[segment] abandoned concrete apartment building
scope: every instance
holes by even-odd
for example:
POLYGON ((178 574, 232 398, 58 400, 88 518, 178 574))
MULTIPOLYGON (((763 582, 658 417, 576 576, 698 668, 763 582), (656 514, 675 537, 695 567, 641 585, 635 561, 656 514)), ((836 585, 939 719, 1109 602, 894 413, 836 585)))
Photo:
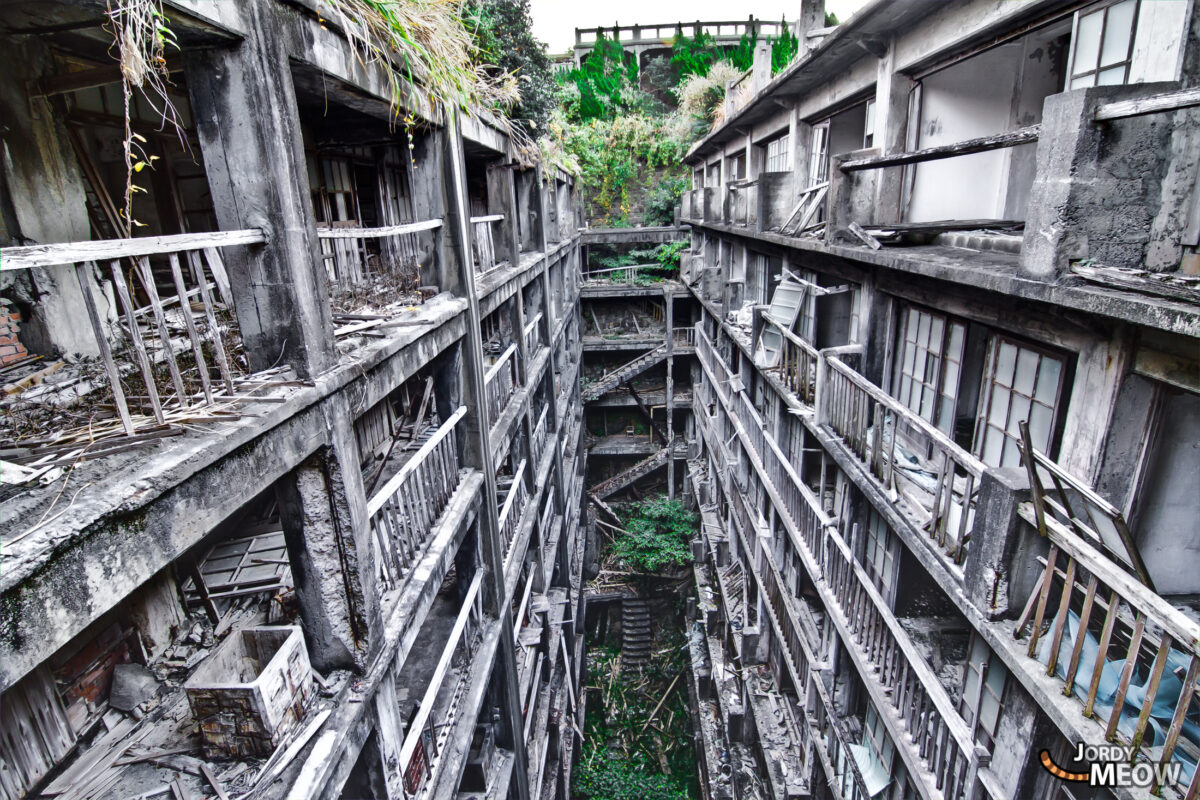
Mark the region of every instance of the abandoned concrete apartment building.
MULTIPOLYGON (((154 110, 133 104, 134 127, 158 159, 135 208, 141 236, 120 239, 122 98, 99 3, 58 0, 4 6, 2 245, 4 430, 0 797, 569 797, 586 704, 587 569, 608 500, 662 486, 700 509, 688 614, 689 694, 704 798, 1196 798, 1200 789, 1200 531, 1200 186, 1200 12, 1191 0, 873 0, 841 25, 825 29, 823 0, 798 2, 799 57, 772 78, 767 48, 726 92, 724 119, 689 152, 694 177, 672 229, 587 230, 570 175, 525 163, 487 115, 428 113, 396 131, 383 76, 364 65, 314 0, 170 1, 180 51, 171 76, 185 142, 160 132, 154 110), (588 249, 691 236, 678 279, 647 285, 636 272, 589 270, 588 249), (1042 761, 1084 773, 1074 745, 1124 744, 1128 761, 1172 768, 1107 788, 1059 778, 1042 761)), ((604 30, 622 41, 671 36, 674 27, 604 30)))

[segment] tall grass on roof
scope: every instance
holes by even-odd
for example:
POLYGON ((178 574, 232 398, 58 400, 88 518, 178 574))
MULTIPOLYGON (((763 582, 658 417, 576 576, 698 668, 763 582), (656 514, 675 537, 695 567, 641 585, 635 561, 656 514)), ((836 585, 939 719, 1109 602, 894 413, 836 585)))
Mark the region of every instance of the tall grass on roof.
POLYGON ((515 77, 506 74, 491 78, 482 66, 474 63, 475 45, 462 20, 459 0, 326 0, 320 8, 352 43, 364 64, 380 66, 389 84, 392 109, 397 118, 412 111, 419 111, 426 115, 436 114, 441 108, 469 112, 477 108, 501 110, 519 101, 519 91, 515 77))

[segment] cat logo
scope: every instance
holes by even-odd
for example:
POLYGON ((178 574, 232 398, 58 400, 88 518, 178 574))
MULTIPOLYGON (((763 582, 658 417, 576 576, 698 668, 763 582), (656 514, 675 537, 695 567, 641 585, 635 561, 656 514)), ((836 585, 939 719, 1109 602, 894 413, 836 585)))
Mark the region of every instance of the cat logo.
POLYGON ((1180 781, 1182 763, 1176 759, 1166 763, 1135 761, 1131 747, 1114 744, 1090 745, 1078 742, 1074 756, 1076 762, 1086 764, 1088 771, 1080 772, 1065 769, 1054 762, 1049 750, 1040 750, 1040 762, 1049 773, 1066 782, 1085 783, 1094 787, 1109 787, 1150 789, 1158 787, 1175 785, 1180 781))

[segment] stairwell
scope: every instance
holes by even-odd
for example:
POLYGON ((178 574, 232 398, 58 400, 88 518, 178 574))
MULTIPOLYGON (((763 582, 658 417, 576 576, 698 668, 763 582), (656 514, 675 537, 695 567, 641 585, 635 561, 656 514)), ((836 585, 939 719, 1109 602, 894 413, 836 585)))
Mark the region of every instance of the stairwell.
POLYGON ((666 358, 668 344, 664 343, 606 374, 583 390, 583 401, 593 401, 666 358))
POLYGON ((628 597, 622 601, 622 630, 621 667, 623 671, 638 671, 649 661, 651 653, 652 637, 650 611, 646 601, 635 597, 628 597))
MULTIPOLYGON (((625 470, 597 484, 589 489, 590 494, 601 500, 624 488, 666 464, 671 456, 672 447, 664 447, 648 457, 634 464, 625 470)), ((675 446, 676 456, 685 451, 686 444, 677 442, 675 446)))

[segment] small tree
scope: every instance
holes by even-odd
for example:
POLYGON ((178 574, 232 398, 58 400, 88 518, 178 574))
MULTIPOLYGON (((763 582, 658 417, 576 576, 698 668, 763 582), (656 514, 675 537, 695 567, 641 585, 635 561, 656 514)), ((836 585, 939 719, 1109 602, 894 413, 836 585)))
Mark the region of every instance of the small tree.
POLYGON ((687 509, 680 501, 659 497, 635 504, 625 526, 626 534, 618 536, 612 548, 613 555, 637 571, 654 572, 666 567, 684 565, 691 561, 690 543, 698 521, 697 514, 687 509))

